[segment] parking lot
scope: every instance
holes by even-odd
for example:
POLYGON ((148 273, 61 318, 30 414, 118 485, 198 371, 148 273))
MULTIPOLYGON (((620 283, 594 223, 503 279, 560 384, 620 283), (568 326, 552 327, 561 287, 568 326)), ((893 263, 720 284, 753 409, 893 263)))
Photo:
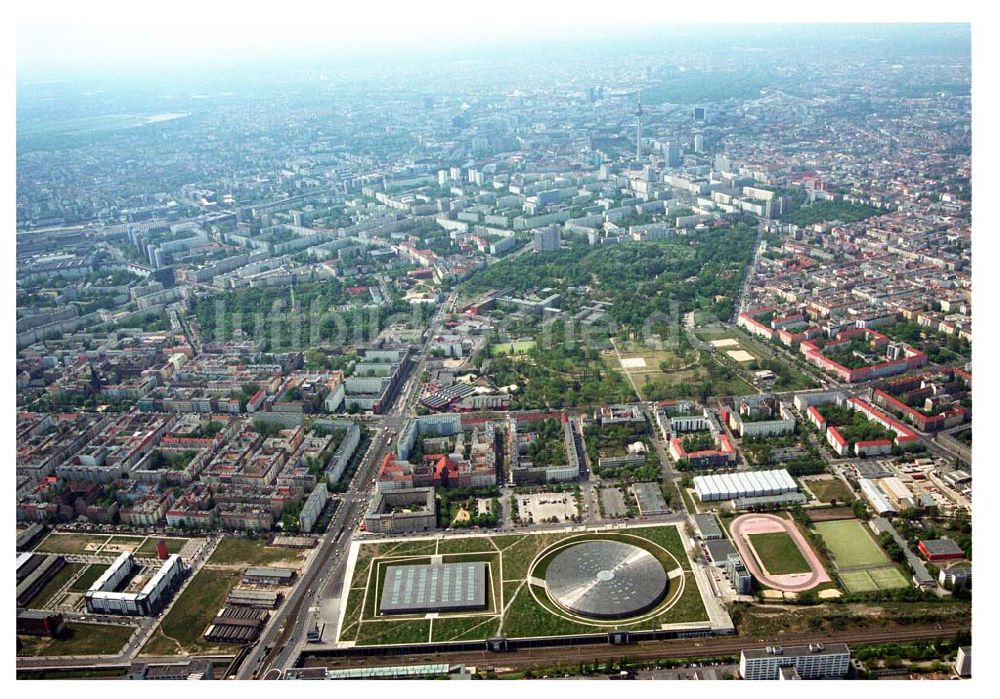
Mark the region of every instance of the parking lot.
POLYGON ((575 499, 572 493, 544 493, 518 494, 517 498, 520 518, 524 521, 531 520, 536 523, 551 521, 553 517, 560 522, 569 520, 579 514, 575 499))
POLYGON ((614 518, 623 517, 627 514, 627 510, 623 494, 620 488, 614 487, 602 488, 600 492, 603 515, 606 518, 614 518))

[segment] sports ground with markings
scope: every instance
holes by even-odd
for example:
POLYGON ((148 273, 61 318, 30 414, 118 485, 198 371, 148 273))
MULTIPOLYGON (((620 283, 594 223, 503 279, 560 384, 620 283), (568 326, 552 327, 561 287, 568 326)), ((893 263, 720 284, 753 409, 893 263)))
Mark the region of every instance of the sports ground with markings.
POLYGON ((889 559, 873 538, 864 525, 855 518, 818 522, 813 525, 816 531, 823 539, 842 585, 850 592, 868 592, 880 589, 889 589, 906 587, 908 583, 907 579, 889 559))
POLYGON ((808 590, 831 581, 819 559, 793 521, 771 514, 745 514, 730 522, 730 534, 750 572, 759 582, 770 588, 784 592, 798 592, 808 590))

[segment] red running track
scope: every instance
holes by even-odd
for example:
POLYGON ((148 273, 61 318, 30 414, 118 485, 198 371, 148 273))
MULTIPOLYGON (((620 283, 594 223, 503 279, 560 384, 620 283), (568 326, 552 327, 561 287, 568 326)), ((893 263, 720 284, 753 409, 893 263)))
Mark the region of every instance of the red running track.
POLYGON ((741 516, 730 522, 730 534, 750 573, 763 584, 771 588, 786 592, 798 592, 811 589, 830 580, 820 560, 794 522, 788 519, 769 514, 750 513, 741 516), (749 540, 748 535, 786 532, 793 540, 812 570, 807 573, 772 575, 765 570, 749 540))

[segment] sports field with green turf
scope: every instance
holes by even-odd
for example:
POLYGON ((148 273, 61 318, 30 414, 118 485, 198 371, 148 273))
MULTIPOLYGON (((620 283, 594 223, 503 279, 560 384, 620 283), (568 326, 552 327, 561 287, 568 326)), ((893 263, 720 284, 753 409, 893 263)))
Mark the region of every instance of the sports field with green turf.
POLYGON ((811 568, 791 537, 785 532, 750 534, 748 538, 762 565, 770 575, 779 575, 803 573, 811 572, 811 568))
POLYGON ((887 557, 868 532, 865 526, 856 519, 847 519, 822 522, 818 522, 813 526, 826 544, 833 562, 840 569, 869 565, 883 564, 888 562, 887 557))
POLYGON ((845 519, 814 523, 814 528, 823 539, 840 580, 844 587, 850 592, 873 592, 880 589, 893 589, 906 587, 909 583, 906 576, 891 562, 864 525, 858 519, 845 519))

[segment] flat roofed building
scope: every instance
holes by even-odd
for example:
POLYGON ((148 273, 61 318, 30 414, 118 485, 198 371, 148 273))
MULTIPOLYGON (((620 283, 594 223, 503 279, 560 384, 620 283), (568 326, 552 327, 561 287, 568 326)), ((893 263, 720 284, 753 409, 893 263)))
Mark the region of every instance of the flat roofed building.
POLYGON ((60 634, 66 627, 62 613, 45 610, 36 610, 28 609, 17 611, 16 628, 17 634, 23 634, 37 636, 47 636, 54 637, 60 634))
POLYGON ((286 568, 251 567, 244 572, 243 581, 247 583, 263 584, 268 585, 285 585, 290 584, 295 575, 295 571, 286 568))
POLYGON ((196 659, 191 661, 168 664, 152 664, 136 661, 131 664, 125 679, 130 680, 211 680, 215 679, 211 661, 196 659))
POLYGON ((427 531, 436 529, 435 491, 433 487, 420 487, 387 491, 377 490, 365 518, 365 525, 368 532, 389 534, 390 533, 427 531))
POLYGON ((711 514, 694 514, 695 522, 704 540, 710 540, 723 539, 725 536, 721 529, 715 516, 711 514))
POLYGON ((45 534, 47 530, 42 524, 35 522, 22 531, 18 533, 16 543, 17 550, 21 550, 29 548, 45 534))
POLYGON ((753 590, 752 583, 752 579, 746 566, 741 556, 736 552, 729 554, 725 560, 725 570, 735 590, 738 594, 752 594, 753 590))
POLYGON ((965 557, 964 551, 956 542, 950 539, 938 539, 934 540, 920 540, 918 543, 918 548, 928 561, 937 561, 955 559, 961 559, 965 557))
POLYGON ((705 545, 714 564, 721 567, 725 566, 729 555, 738 553, 732 542, 728 539, 708 540, 705 545))
POLYGON ((749 496, 734 498, 733 505, 736 510, 741 510, 757 511, 774 509, 793 506, 797 504, 805 504, 807 499, 804 494, 797 492, 790 492, 781 494, 771 495, 749 496))
POLYGON ((27 554, 18 558, 16 602, 18 606, 25 606, 31 602, 36 594, 65 566, 65 559, 61 555, 27 554))
POLYGON ((740 676, 746 680, 776 680, 780 678, 781 668, 794 667, 801 679, 812 679, 845 677, 848 673, 850 665, 850 650, 846 644, 840 643, 827 644, 817 643, 806 646, 787 647, 769 646, 764 648, 742 650, 740 657, 740 676))
POLYGON ((151 575, 139 592, 116 591, 139 567, 131 552, 123 552, 116 560, 92 585, 84 594, 85 601, 88 612, 92 613, 137 615, 148 616, 157 614, 166 604, 174 590, 178 588, 187 568, 178 554, 171 554, 157 571, 151 575))
POLYGON ((234 588, 229 593, 227 597, 227 606, 245 606, 263 609, 274 609, 277 605, 281 598, 280 592, 272 591, 266 591, 250 590, 239 588, 234 588))
POLYGON ((641 515, 646 516, 650 515, 669 514, 670 510, 667 505, 663 497, 659 483, 651 482, 646 483, 635 483, 632 488, 641 515))
POLYGON ((947 569, 940 569, 938 579, 939 584, 948 589, 955 589, 967 586, 971 586, 972 576, 972 571, 971 567, 958 565, 947 569))
POLYGON ((380 601, 380 614, 398 614, 443 611, 481 610, 486 608, 487 564, 483 561, 416 565, 394 565, 387 568, 380 601))

